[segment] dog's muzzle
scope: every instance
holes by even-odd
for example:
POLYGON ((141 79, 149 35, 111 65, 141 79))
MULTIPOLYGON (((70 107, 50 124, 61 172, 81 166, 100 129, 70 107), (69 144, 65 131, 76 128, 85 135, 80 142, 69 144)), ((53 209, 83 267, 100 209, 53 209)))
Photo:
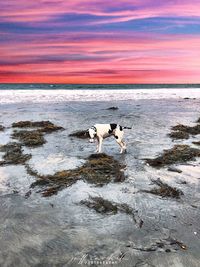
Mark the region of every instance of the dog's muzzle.
POLYGON ((94 142, 94 139, 89 139, 89 142, 92 143, 94 142))

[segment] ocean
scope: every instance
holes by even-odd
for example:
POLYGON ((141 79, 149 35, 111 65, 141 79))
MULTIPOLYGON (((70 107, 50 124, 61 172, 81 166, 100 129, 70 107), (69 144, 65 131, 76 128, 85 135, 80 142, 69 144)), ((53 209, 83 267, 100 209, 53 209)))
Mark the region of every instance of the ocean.
POLYGON ((85 85, 55 84, 0 84, 0 104, 11 103, 30 103, 53 102, 55 103, 67 101, 111 101, 126 100, 149 99, 191 98, 200 98, 200 85, 196 84, 192 85, 183 84, 185 85, 176 84, 178 85, 146 84, 147 85, 141 84, 132 84, 98 85, 85 85))

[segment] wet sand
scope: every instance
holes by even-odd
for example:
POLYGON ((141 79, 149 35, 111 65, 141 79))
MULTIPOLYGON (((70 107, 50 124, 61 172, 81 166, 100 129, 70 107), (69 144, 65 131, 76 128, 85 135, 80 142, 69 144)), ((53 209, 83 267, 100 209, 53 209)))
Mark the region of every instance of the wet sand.
MULTIPOLYGON (((185 140, 173 140, 168 136, 172 127, 178 123, 193 126, 200 115, 199 99, 178 99, 145 99, 117 101, 91 101, 85 102, 73 101, 53 103, 35 103, 1 104, 0 109, 0 122, 5 128, 0 134, 0 146, 8 143, 14 130, 11 126, 14 122, 29 120, 34 121, 48 120, 64 128, 64 130, 45 135, 46 143, 41 146, 32 148, 23 147, 24 153, 31 154, 32 158, 28 162, 29 166, 42 175, 51 175, 58 171, 78 168, 84 164, 89 156, 95 151, 95 145, 88 142, 88 140, 69 137, 69 133, 87 128, 96 123, 111 123, 116 122, 125 126, 133 126, 132 130, 125 130, 125 139, 127 143, 128 153, 123 155, 119 155, 119 148, 114 139, 105 140, 103 144, 103 151, 126 166, 125 171, 125 181, 117 183, 112 182, 100 187, 81 179, 72 185, 59 191, 58 194, 45 198, 41 194, 41 188, 37 187, 31 189, 30 185, 36 181, 36 177, 27 173, 25 165, 8 165, 0 167, 0 266, 73 266, 146 266, 191 266, 200 266, 200 257, 199 253, 200 241, 200 158, 184 163, 172 165, 183 172, 170 172, 167 165, 158 169, 150 166, 146 163, 145 158, 154 158, 166 149, 170 149, 176 144, 185 144, 198 149, 192 142, 200 140, 200 135, 191 136, 185 140), (114 203, 126 203, 136 212, 138 217, 143 223, 137 224, 129 214, 121 212, 114 214, 102 214, 79 203, 87 199, 91 196, 101 197, 114 203), (151 181, 159 178, 169 185, 182 191, 181 199, 176 199, 158 196, 145 192, 155 187, 151 181), (119 110, 108 110, 108 107, 118 106, 119 110)), ((0 152, 0 161, 4 153, 0 152)))

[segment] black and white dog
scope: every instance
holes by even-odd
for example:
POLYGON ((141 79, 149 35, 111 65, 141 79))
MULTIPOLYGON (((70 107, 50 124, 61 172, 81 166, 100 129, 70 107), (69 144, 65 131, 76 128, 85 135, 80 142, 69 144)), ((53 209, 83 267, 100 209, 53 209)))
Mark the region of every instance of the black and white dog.
POLYGON ((117 142, 121 148, 120 153, 126 152, 126 145, 124 141, 123 140, 122 141, 124 132, 123 129, 132 129, 129 127, 123 127, 117 124, 95 124, 95 125, 88 129, 89 134, 90 138, 90 142, 94 142, 95 137, 97 140, 97 148, 96 152, 101 153, 102 144, 103 140, 104 139, 111 136, 114 136, 117 142))

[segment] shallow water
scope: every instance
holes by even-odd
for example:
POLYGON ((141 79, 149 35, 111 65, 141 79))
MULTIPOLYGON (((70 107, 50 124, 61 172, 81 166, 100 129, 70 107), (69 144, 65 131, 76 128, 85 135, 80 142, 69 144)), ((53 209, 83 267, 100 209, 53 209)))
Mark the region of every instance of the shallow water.
MULTIPOLYGON (((158 170, 151 168, 145 164, 144 158, 156 156, 160 152, 171 147, 176 143, 190 144, 194 139, 199 141, 199 136, 185 141, 172 142, 167 135, 170 131, 170 127, 178 123, 192 125, 200 115, 199 99, 193 100, 176 99, 148 99, 108 101, 64 101, 57 103, 37 103, 1 104, 0 109, 0 123, 7 127, 5 132, 0 133, 0 145, 7 143, 12 132, 10 125, 14 122, 22 120, 48 120, 65 128, 65 130, 45 135, 47 142, 44 146, 32 149, 24 148, 25 152, 33 154, 29 164, 41 174, 50 174, 62 169, 71 169, 81 165, 84 161, 96 148, 86 140, 71 138, 67 135, 76 130, 85 129, 96 123, 111 123, 116 122, 124 126, 133 126, 132 130, 125 130, 125 138, 128 148, 128 154, 120 155, 118 146, 113 138, 105 140, 103 144, 104 152, 115 157, 119 161, 127 165, 126 171, 127 179, 121 183, 111 183, 102 187, 96 187, 83 181, 78 181, 72 186, 61 191, 57 195, 47 198, 43 198, 36 188, 31 190, 30 198, 24 197, 35 178, 27 174, 24 166, 5 166, 0 168, 0 266, 87 266, 84 262, 80 261, 85 254, 89 260, 88 265, 95 259, 103 266, 112 266, 102 262, 111 259, 116 266, 200 266, 199 246, 200 222, 200 178, 200 169, 199 160, 178 166, 183 172, 179 174, 170 172, 165 168, 158 170), (101 196, 106 199, 120 203, 126 203, 138 211, 138 217, 144 221, 142 228, 138 227, 130 216, 121 213, 114 215, 103 215, 78 204, 82 200, 88 199, 89 195, 96 196, 101 196), (165 182, 182 190, 184 194, 180 201, 156 197, 139 190, 152 188, 151 179, 160 178, 165 182), (164 240, 170 236, 188 245, 186 251, 177 246, 171 246, 164 240), (139 251, 154 247, 156 243, 161 241, 165 242, 164 248, 156 248, 156 251, 139 251), (118 111, 106 110, 112 106, 119 106, 118 111), (168 254, 165 249, 171 249, 168 254), (186 185, 180 182, 187 181, 186 185)), ((93 266, 99 266, 97 261, 93 266)))

